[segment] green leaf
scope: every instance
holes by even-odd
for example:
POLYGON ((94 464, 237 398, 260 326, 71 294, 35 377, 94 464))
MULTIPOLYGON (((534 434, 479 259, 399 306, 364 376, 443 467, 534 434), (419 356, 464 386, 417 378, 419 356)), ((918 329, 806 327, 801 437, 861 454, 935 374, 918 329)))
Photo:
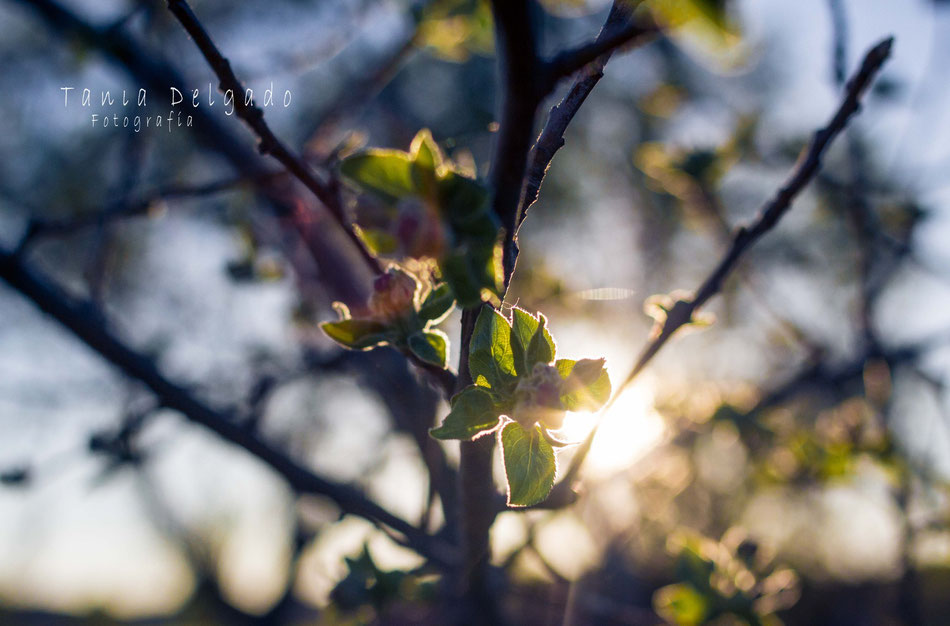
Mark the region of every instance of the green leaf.
POLYGON ((527 350, 526 361, 532 368, 537 363, 550 363, 555 360, 556 352, 556 346, 553 338, 547 328, 547 321, 543 314, 539 313, 539 329, 532 338, 527 350))
POLYGON ((678 583, 661 588, 654 593, 653 604, 655 612, 670 623, 682 626, 697 626, 706 622, 711 608, 706 596, 687 583, 678 583))
POLYGON ((511 330, 508 321, 497 311, 489 306, 483 306, 475 323, 469 349, 469 369, 473 379, 483 376, 494 390, 504 390, 514 382, 516 373, 511 344, 511 330))
POLYGON ((519 376, 527 376, 530 372, 533 365, 526 362, 527 349, 539 326, 538 320, 527 312, 515 306, 512 311, 511 337, 510 341, 516 370, 519 376))
POLYGON ((410 351, 425 362, 441 368, 445 368, 448 360, 448 340, 446 335, 442 331, 436 330, 431 330, 427 331, 421 331, 414 333, 408 337, 408 346, 410 351))
POLYGON ((370 252, 376 255, 392 254, 398 249, 398 243, 395 237, 391 234, 384 230, 372 228, 362 228, 355 224, 353 228, 366 245, 370 252))
POLYGON ((364 190, 381 196, 384 200, 393 201, 416 193, 417 189, 412 174, 412 163, 408 154, 397 150, 375 149, 343 159, 341 166, 341 172, 364 190))
POLYGON ((441 426, 430 431, 431 435, 438 439, 454 439, 469 440, 493 430, 497 426, 500 419, 495 407, 491 393, 482 387, 469 386, 453 397, 451 410, 441 426))
POLYGON ((329 337, 346 348, 357 350, 366 350, 389 341, 389 328, 382 323, 368 320, 349 319, 323 323, 319 326, 329 337))
MULTIPOLYGON (((481 223, 480 228, 484 228, 483 219, 490 224, 495 222, 493 214, 488 211, 488 191, 481 183, 451 170, 439 183, 439 201, 445 216, 455 228, 462 230, 468 230, 474 226, 476 222, 481 223)), ((496 231, 498 226, 491 226, 496 231)))
POLYGON ((545 500, 553 487, 556 470, 556 461, 553 448, 542 435, 539 426, 527 431, 516 422, 509 422, 501 431, 501 439, 505 469, 508 486, 508 506, 530 506, 545 500))
POLYGON ((447 283, 443 283, 431 290, 421 305, 418 313, 420 318, 425 322, 439 323, 450 313, 455 304, 455 297, 452 291, 451 286, 447 283))
POLYGON ((609 399, 611 388, 609 377, 604 366, 604 359, 585 359, 578 361, 567 359, 561 359, 554 363, 565 382, 561 400, 566 410, 573 411, 596 411, 609 399))
POLYGON ((555 345, 553 339, 546 327, 546 320, 541 313, 536 318, 522 309, 513 307, 511 343, 516 369, 519 376, 526 376, 530 374, 536 363, 549 363, 554 360, 555 352, 555 345))
POLYGON ((443 166, 443 158, 441 152, 432 135, 428 129, 422 129, 417 134, 410 145, 410 156, 412 160, 412 174, 416 189, 428 195, 437 191, 438 175, 443 166))

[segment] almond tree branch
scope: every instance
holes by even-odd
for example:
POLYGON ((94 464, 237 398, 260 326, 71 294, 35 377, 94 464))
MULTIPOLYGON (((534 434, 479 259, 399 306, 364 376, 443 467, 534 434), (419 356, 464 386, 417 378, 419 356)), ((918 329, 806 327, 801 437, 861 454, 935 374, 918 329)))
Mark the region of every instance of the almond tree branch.
POLYGON ((229 62, 220 52, 185 0, 168 0, 168 8, 192 38, 220 82, 219 87, 221 91, 234 93, 235 112, 251 129, 258 137, 260 154, 271 155, 312 192, 328 210, 358 250, 366 263, 378 275, 384 271, 378 260, 369 251, 353 229, 346 215, 338 191, 330 184, 321 180, 302 158, 295 154, 277 138, 265 121, 262 110, 252 103, 247 105, 244 98, 236 96, 244 93, 244 88, 234 73, 229 62))
POLYGON ((289 457, 245 428, 229 413, 212 408, 198 399, 185 388, 162 375, 152 359, 128 347, 82 304, 55 286, 45 277, 28 268, 18 256, 0 249, 0 278, 30 300, 39 308, 68 329, 88 346, 131 378, 141 381, 153 392, 161 405, 179 412, 192 421, 208 428, 226 440, 245 449, 275 470, 299 493, 325 496, 346 512, 389 527, 403 536, 407 545, 432 561, 445 566, 454 560, 452 550, 409 523, 379 506, 357 488, 321 477, 289 457))
MULTIPOLYGON (((785 183, 762 208, 757 218, 750 224, 738 229, 728 250, 711 273, 689 299, 678 300, 670 310, 662 326, 654 330, 652 337, 644 347, 633 369, 616 389, 614 395, 603 410, 607 410, 633 380, 637 377, 677 330, 692 321, 694 313, 720 291, 723 283, 749 248, 776 225, 790 208, 794 199, 819 171, 824 153, 835 137, 844 130, 849 120, 860 109, 860 100, 889 56, 893 43, 893 37, 889 37, 876 45, 867 52, 860 68, 847 84, 843 100, 834 115, 825 127, 815 132, 806 152, 785 183)), ((565 475, 556 487, 553 497, 569 501, 570 497, 566 495, 585 460, 597 430, 596 426, 577 450, 565 475)))

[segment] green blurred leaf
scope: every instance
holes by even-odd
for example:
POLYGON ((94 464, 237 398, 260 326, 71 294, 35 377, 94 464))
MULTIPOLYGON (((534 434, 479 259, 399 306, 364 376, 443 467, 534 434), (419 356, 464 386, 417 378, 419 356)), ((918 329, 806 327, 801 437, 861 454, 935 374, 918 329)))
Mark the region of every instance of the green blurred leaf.
POLYGON ((465 62, 472 54, 489 55, 493 52, 493 34, 491 9, 487 0, 442 0, 430 4, 424 12, 421 19, 417 38, 419 45, 427 47, 440 58, 454 62, 465 62))
POLYGON ((697 626, 705 622, 709 612, 708 602, 705 596, 690 585, 682 583, 665 586, 655 592, 653 600, 654 610, 662 617, 668 621, 679 626, 697 626))
POLYGON ((554 363, 565 382, 561 400, 565 409, 571 411, 596 411, 609 399, 611 391, 611 384, 606 370, 604 366, 604 359, 584 359, 577 361, 566 359, 561 359, 554 363))
POLYGON ((498 425, 499 419, 491 393, 482 387, 470 386, 453 397, 451 410, 440 427, 431 430, 429 434, 438 439, 454 439, 469 440, 492 430, 498 425))
POLYGON ((431 133, 428 129, 422 129, 417 133, 410 146, 410 157, 412 161, 412 176, 416 188, 426 196, 435 195, 437 191, 437 183, 440 176, 440 172, 443 168, 443 159, 442 154, 431 133))
POLYGON ((448 340, 446 335, 442 332, 438 330, 430 330, 416 332, 408 337, 408 347, 410 351, 423 361, 441 368, 445 368, 448 360, 448 340))
POLYGON ((397 250, 398 243, 395 237, 385 230, 370 228, 362 228, 354 224, 354 229, 359 237, 362 239, 371 253, 378 256, 381 255, 391 254, 397 250))
POLYGON ((444 178, 439 181, 439 201, 445 215, 454 228, 469 234, 480 234, 487 228, 493 235, 497 228, 492 215, 488 210, 488 190, 476 180, 451 171, 444 178))
POLYGON ((420 306, 419 312, 419 317, 425 322, 439 323, 451 312, 455 304, 455 297, 449 283, 443 283, 431 290, 420 306))
POLYGON ((482 307, 475 324, 469 348, 469 367, 472 378, 484 377, 493 390, 506 390, 515 381, 516 373, 511 344, 511 328, 507 320, 496 310, 487 305, 482 307))
POLYGON ((507 503, 511 506, 530 506, 545 500, 553 487, 556 471, 556 460, 553 448, 543 436, 539 427, 535 427, 528 431, 516 422, 510 422, 502 429, 501 438, 505 470, 508 486, 508 496, 507 503))
POLYGON ((348 157, 342 161, 340 168, 342 173, 365 191, 374 193, 386 200, 393 201, 416 193, 417 189, 412 173, 412 161, 407 153, 395 150, 375 149, 348 157))
POLYGON ((325 322, 320 325, 321 329, 332 339, 346 348, 357 350, 367 350, 378 345, 389 341, 389 328, 382 323, 368 320, 346 319, 334 322, 325 322))

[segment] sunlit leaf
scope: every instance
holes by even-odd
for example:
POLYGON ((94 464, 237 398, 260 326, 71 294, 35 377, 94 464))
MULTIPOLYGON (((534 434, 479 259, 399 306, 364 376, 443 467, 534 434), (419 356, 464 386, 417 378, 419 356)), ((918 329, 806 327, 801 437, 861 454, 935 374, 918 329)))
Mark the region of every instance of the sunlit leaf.
POLYGON ((553 486, 557 467, 553 447, 543 436, 539 427, 526 430, 516 422, 508 422, 501 432, 501 440, 506 477, 508 485, 508 496, 507 503, 511 506, 529 506, 537 504, 547 498, 553 486))
POLYGON ((495 407, 491 393, 482 387, 470 386, 453 397, 451 410, 440 427, 431 430, 430 434, 434 437, 440 439, 454 439, 469 440, 492 430, 497 426, 500 419, 495 407))
POLYGON ((510 386, 516 377, 516 373, 511 345, 511 330, 508 321, 496 310, 487 305, 482 307, 475 324, 469 349, 469 365, 471 376, 475 379, 480 376, 484 377, 492 389, 504 389, 510 386))
POLYGON ((348 157, 342 161, 340 168, 342 173, 365 191, 374 193, 386 200, 397 200, 415 193, 417 189, 412 173, 412 161, 407 153, 395 150, 375 149, 348 157))
POLYGON ((326 322, 320 325, 321 329, 333 340, 347 348, 357 350, 366 350, 385 342, 389 341, 388 327, 381 323, 369 320, 346 319, 333 322, 326 322))
POLYGON ((565 382, 564 389, 561 399, 565 409, 571 411, 596 411, 609 399, 611 388, 610 380, 604 365, 604 359, 585 359, 578 361, 567 359, 561 359, 554 363, 565 382))
POLYGON ((549 363, 554 360, 555 352, 555 346, 550 334, 546 327, 546 319, 541 315, 537 318, 522 309, 514 307, 512 316, 511 345, 516 369, 519 376, 525 376, 529 374, 536 363, 549 363))

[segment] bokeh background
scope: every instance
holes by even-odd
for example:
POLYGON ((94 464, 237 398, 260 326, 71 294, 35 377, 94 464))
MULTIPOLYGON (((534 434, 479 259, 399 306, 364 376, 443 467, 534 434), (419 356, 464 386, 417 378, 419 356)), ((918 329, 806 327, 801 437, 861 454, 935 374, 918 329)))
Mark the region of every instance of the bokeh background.
MULTIPOLYGON (((505 512, 492 527, 492 561, 507 573, 507 606, 525 623, 722 623, 855 624, 946 623, 950 614, 950 417, 946 387, 950 370, 950 114, 950 5, 933 0, 745 1, 726 2, 726 22, 697 19, 609 62, 605 76, 575 119, 521 233, 522 254, 508 301, 546 314, 562 354, 605 358, 614 381, 623 379, 654 323, 642 307, 652 294, 695 288, 717 262, 732 228, 751 218, 789 172, 812 131, 823 124, 839 102, 842 68, 850 74, 869 45, 893 33, 894 53, 859 115, 829 153, 823 171, 710 305, 714 324, 679 335, 604 415, 570 416, 565 439, 580 440, 599 422, 578 503, 562 511, 505 512)), ((145 86, 91 43, 53 28, 31 1, 0 1, 0 244, 9 249, 38 224, 25 258, 74 292, 89 298, 123 337, 208 401, 249 411, 262 434, 325 475, 357 484, 395 513, 440 526, 419 444, 448 407, 394 352, 342 353, 318 331, 334 300, 360 301, 371 284, 353 262, 310 255, 254 190, 257 184, 281 184, 311 221, 311 248, 344 250, 329 220, 285 179, 247 180, 201 141, 201 128, 93 128, 91 113, 147 114, 132 107, 99 107, 99 93, 145 86), (93 107, 77 106, 83 87, 92 89, 93 107), (62 86, 77 87, 64 107, 62 86)), ((175 622, 410 623, 428 620, 439 587, 418 556, 320 498, 296 498, 280 477, 249 455, 155 404, 152 398, 6 286, 0 301, 0 623, 158 619, 175 622)), ((496 72, 489 13, 482 2, 367 0, 194 1, 193 7, 248 87, 292 92, 292 104, 264 110, 276 133, 319 165, 355 144, 404 148, 420 128, 429 128, 449 155, 487 174, 495 120, 496 72)), ((63 0, 62 6, 104 32, 122 32, 206 96, 217 80, 161 2, 63 0)), ((610 3, 601 0, 545 0, 538 9, 544 50, 551 53, 596 35, 610 3)), ((201 107, 250 148, 254 138, 219 104, 201 107)), ((167 94, 150 90, 147 115, 167 115, 167 94)), ((458 313, 444 323, 457 359, 458 313)))

